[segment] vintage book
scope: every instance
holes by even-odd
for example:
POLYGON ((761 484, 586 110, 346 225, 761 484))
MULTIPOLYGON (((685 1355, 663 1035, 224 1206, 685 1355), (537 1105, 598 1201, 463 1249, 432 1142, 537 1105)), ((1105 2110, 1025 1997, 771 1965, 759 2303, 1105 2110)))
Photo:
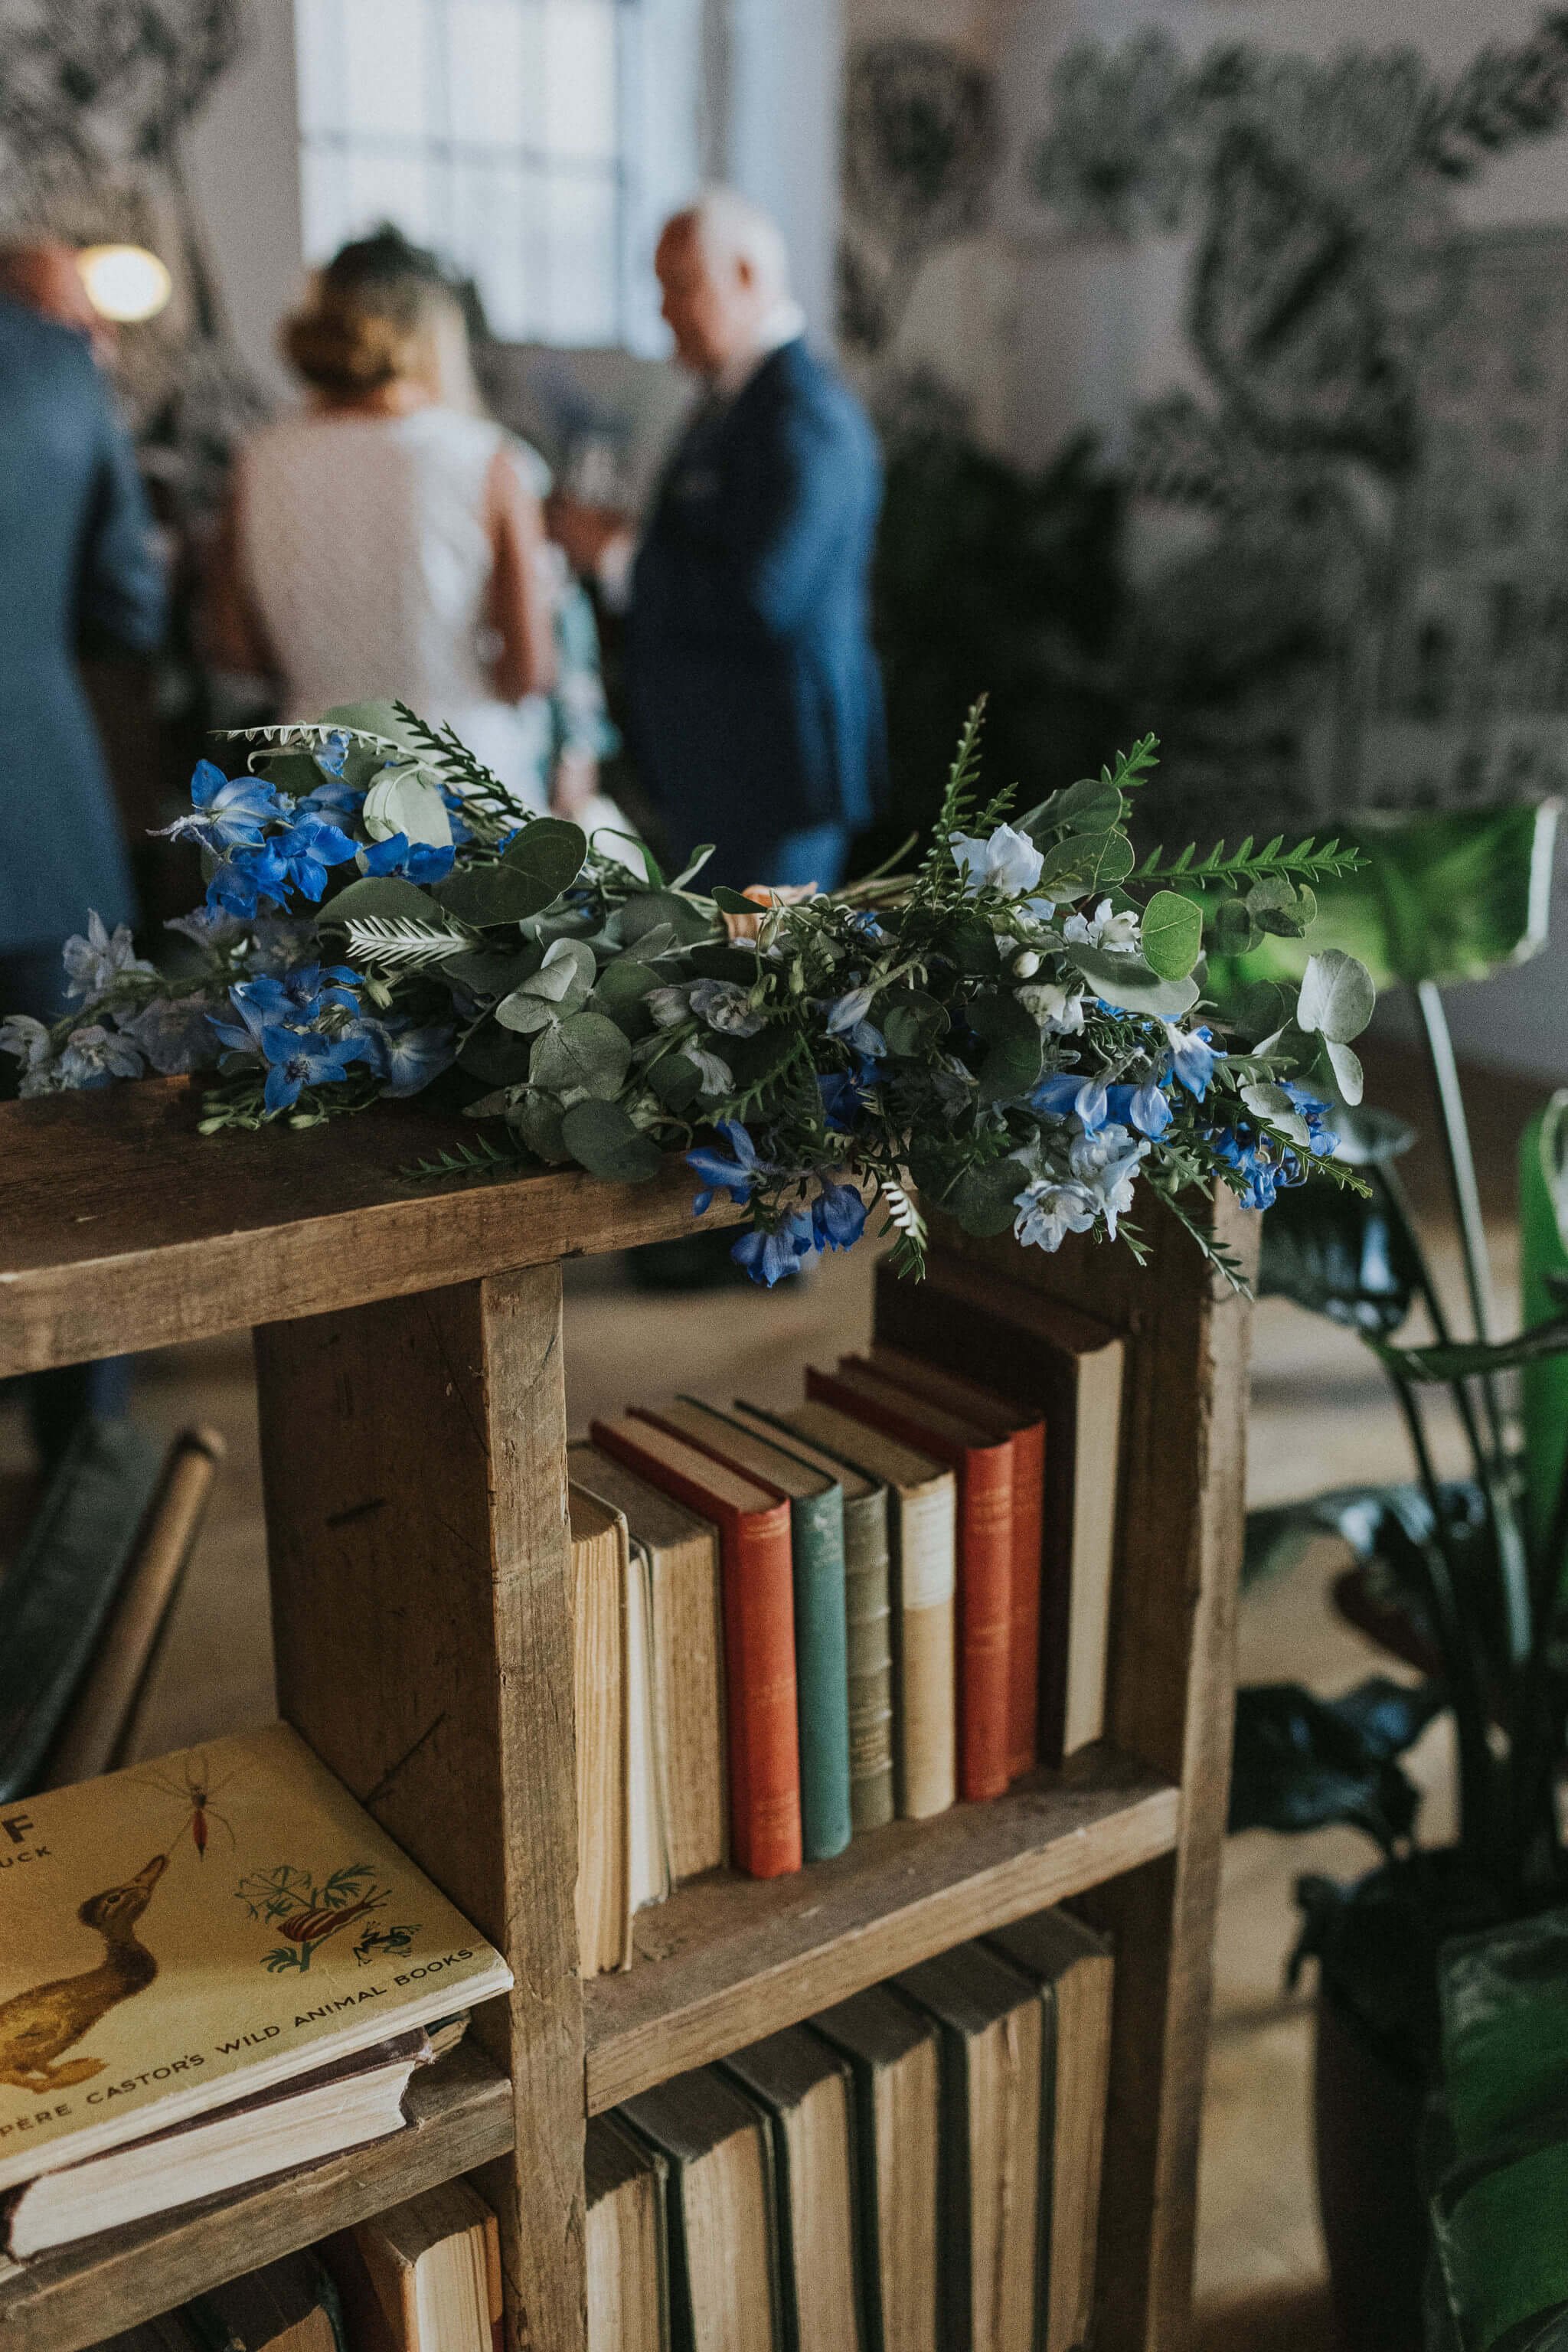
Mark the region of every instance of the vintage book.
POLYGON ((577 1487, 569 1488, 574 1601, 574 1678, 578 1859, 575 1900, 580 1974, 587 1977, 629 1966, 632 1958, 629 1856, 626 1612, 627 1555, 626 1525, 620 1515, 577 1487))
POLYGON ((1036 1985, 1042 1996, 1046 2131, 1042 2142, 1042 2205, 1041 2317, 1037 2352, 1069 2352, 1089 2339, 1093 2315, 1100 2190, 1110 2072, 1113 1963, 1108 1942, 1067 1912, 1053 1909, 1015 1923, 987 1938, 994 1948, 1036 1985))
POLYGON ((289 1727, 276 1724, 36 1798, 0 1812, 0 2189, 259 2094, 510 1987, 507 1964, 384 1834, 289 1727))
POLYGON ((888 1490, 884 1482, 868 1475, 739 1401, 732 1408, 734 1420, 838 1480, 843 1491, 851 1818, 855 1835, 887 1824, 897 1812, 894 1755, 894 1679, 888 1490))
POLYGON ((668 2161, 610 2114, 589 2118, 584 2150, 587 2352, 668 2352, 669 2336, 666 2214, 668 2161))
POLYGON ((1040 2214, 1039 2178, 1042 2127, 1042 2004, 1035 1987, 986 1947, 972 1942, 900 1973, 891 1982, 937 2022, 942 2061, 942 2292, 943 2352, 1035 2352, 1040 2214))
POLYGON ((774 2165, 766 2118, 756 2105, 716 2068, 703 2066, 626 2101, 616 2114, 668 2161, 668 2252, 672 2352, 782 2352, 774 2165))
POLYGON ((838 1475, 814 1468, 701 1401, 683 1396, 667 1406, 637 1409, 637 1417, 650 1420, 747 1476, 790 1506, 804 1861, 828 1859, 847 1847, 852 1835, 843 1486, 838 1475))
POLYGON ((1013 1534, 1013 1455, 1010 1443, 895 1384, 859 1360, 844 1359, 834 1372, 807 1368, 807 1395, 836 1406, 952 1467, 958 1481, 956 1615, 957 1778, 959 1796, 973 1801, 1002 1794, 1008 1784, 1010 1595, 1013 1534))
POLYGON ((837 2052, 805 2028, 794 2026, 733 2053, 723 2067, 762 2107, 769 2120, 778 2194, 778 2241, 783 2352, 863 2352, 856 2212, 854 2106, 849 2066, 837 2052))
POLYGON ((794 1591, 789 1505, 687 1443, 630 1415, 613 1423, 595 1422, 592 1432, 595 1444, 719 1526, 721 1538, 731 1847, 736 1866, 760 1878, 783 1874, 801 1867, 802 1843, 794 1628, 794 1591))
POLYGON ((809 2024, 850 2063, 854 2087, 857 2138, 857 2200, 860 2229, 866 2352, 939 2352, 939 2263, 940 2071, 937 2031, 929 2017, 888 1988, 879 1985, 813 2017, 809 2024))
MULTIPOLYGON (((1032 1770, 1037 1759, 1040 1671, 1040 1619, 1044 1527, 1044 1486, 1047 1438, 1042 1413, 1011 1403, 994 1391, 879 1339, 870 1349, 870 1364, 901 1384, 997 1437, 1010 1439, 1013 1452, 1013 1539, 1010 1585, 1008 1771, 1015 1780, 1032 1770)), ((932 1328, 932 1345, 941 1348, 940 1319, 932 1328)))
POLYGON ((435 2187, 323 2242, 319 2250, 341 2302, 350 2352, 504 2352, 503 2294, 498 2225, 494 2212, 466 2181, 455 2180, 435 2187))
POLYGON ((672 1885, 663 1773, 655 1727, 652 1571, 646 1546, 626 1534, 626 1581, 625 1615, 627 1783, 627 1868, 629 1902, 633 1912, 667 1899, 672 1885))
POLYGON ((101 1775, 124 1762, 134 1751, 139 1715, 226 1446, 218 1431, 203 1428, 184 1431, 170 1448, 155 1496, 144 1517, 132 1559, 87 1670, 47 1758, 39 1785, 55 1787, 101 1775))
POLYGON ((96 1643, 135 1554, 138 1533, 157 1486, 162 1456, 154 1444, 130 1423, 85 1421, 67 1446, 16 1559, 0 1581, 0 1805, 38 1787, 47 1757, 89 1664, 96 1643))
POLYGON ((277 2260, 198 2296, 184 2306, 181 2315, 196 2352, 351 2352, 336 2287, 328 2270, 313 2251, 302 2251, 277 2260))
POLYGON ((1041 1616, 1042 1674, 1039 1748, 1043 1760, 1053 1762, 1103 1737, 1110 1599, 1115 1545, 1125 1344, 1108 1328, 1048 1297, 1004 1281, 989 1268, 933 1252, 922 1298, 911 1299, 910 1287, 878 1276, 876 1323, 884 1340, 919 1353, 928 1343, 929 1316, 940 1319, 943 1364, 969 1378, 996 1385, 1044 1412, 1048 1431, 1041 1616))
POLYGON ((653 1727, 662 1789, 671 1876, 676 1883, 721 1864, 727 1857, 727 1791, 719 1535, 715 1527, 595 1446, 582 1441, 568 1447, 569 1475, 626 1517, 630 1535, 646 1550, 652 1581, 653 1727))
POLYGON ((886 1486, 888 1494, 895 1696, 894 1750, 898 1811, 905 1818, 927 1818, 952 1806, 956 1793, 955 1647, 956 1479, 942 1465, 826 1404, 808 1402, 772 1419, 784 1433, 799 1434, 886 1486))

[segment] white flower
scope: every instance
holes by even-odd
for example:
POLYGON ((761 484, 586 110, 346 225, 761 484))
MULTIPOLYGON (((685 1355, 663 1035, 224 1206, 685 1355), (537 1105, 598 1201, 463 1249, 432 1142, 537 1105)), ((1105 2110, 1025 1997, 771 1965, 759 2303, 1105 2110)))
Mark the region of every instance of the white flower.
POLYGON ((689 1012, 689 990, 684 985, 669 984, 657 987, 647 992, 642 1000, 658 1027, 670 1027, 686 1019, 689 1012))
POLYGON ((1040 968, 1041 958, 1037 952, 1029 949, 1020 950, 1013 956, 1010 968, 1015 976, 1025 981, 1032 979, 1040 968))
POLYGON ((95 1024, 73 1031, 59 1058, 59 1075, 72 1087, 85 1086, 102 1076, 139 1078, 145 1074, 142 1055, 130 1039, 95 1024))
POLYGON ((733 1074, 728 1064, 721 1056, 703 1047, 696 1039, 687 1041, 680 1050, 684 1055, 699 1071, 700 1077, 700 1091, 704 1096, 718 1097, 732 1093, 734 1087, 733 1074))
POLYGON ((714 1029, 743 1039, 756 1034, 764 1025, 763 1016, 752 1006, 749 992, 737 982, 719 980, 702 980, 690 990, 690 1009, 714 1029))
POLYGON ((1050 1178, 1036 1181, 1016 1198, 1015 1235, 1020 1243, 1055 1253, 1067 1234, 1089 1231, 1098 1220, 1099 1205, 1094 1195, 1080 1183, 1050 1178))
POLYGON ((23 1097, 51 1090, 61 1082, 56 1076, 47 1025, 33 1016, 17 1013, 0 1023, 0 1051, 16 1056, 23 1064, 19 1089, 23 1097))
POLYGON ((110 935, 97 910, 89 912, 87 935, 74 935, 66 941, 61 954, 69 982, 67 996, 92 1001, 103 993, 121 972, 155 978, 154 966, 134 955, 130 927, 121 923, 110 935))
POLYGON ((1134 909, 1113 913, 1110 898, 1102 899, 1090 919, 1078 914, 1068 918, 1063 926, 1063 938, 1069 943, 1120 953, 1135 951, 1139 944, 1138 917, 1134 909))
POLYGON ((384 841, 400 833, 411 843, 438 847, 449 846, 452 840, 450 819, 440 789, 423 776, 416 765, 385 768, 366 793, 362 818, 367 836, 374 842, 384 841))
POLYGON ((984 842, 975 837, 954 835, 952 844, 954 859, 964 877, 966 890, 972 895, 988 887, 1009 898, 1025 897, 1034 889, 1043 869, 1043 855, 1028 835, 1004 823, 984 842))
POLYGON ((1058 983, 1038 982, 1017 991, 1018 1000, 1044 1031, 1059 1034, 1078 1034, 1083 1030, 1085 1022, 1084 995, 1058 983))
POLYGON ((1118 1218, 1133 1205, 1133 1185, 1142 1160, 1150 1149, 1148 1141, 1134 1138, 1126 1128, 1110 1122, 1092 1133, 1079 1133, 1069 1149, 1069 1163, 1074 1176, 1102 1207, 1110 1236, 1115 1237, 1118 1218))

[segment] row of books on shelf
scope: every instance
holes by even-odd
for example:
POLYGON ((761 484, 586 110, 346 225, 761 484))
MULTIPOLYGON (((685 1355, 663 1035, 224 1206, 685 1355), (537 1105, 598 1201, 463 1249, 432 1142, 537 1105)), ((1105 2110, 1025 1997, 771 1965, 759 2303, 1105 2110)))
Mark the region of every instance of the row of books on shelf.
MULTIPOLYGON (((589 2122, 585 2151, 587 2352, 1072 2352, 1090 2332, 1110 2047, 1112 1963, 1105 1945, 1074 1916, 1056 1910, 962 1946, 715 2063, 674 2079, 589 2122)), ((114 2340, 113 2352, 490 2352, 501 2315, 496 2221, 471 2189, 459 2182, 421 2197, 114 2340)))
POLYGON ((881 1283, 879 1337, 868 1352, 805 1374, 805 1402, 780 1412, 686 1397, 599 1422, 568 1451, 574 1611, 579 1844, 577 1924, 584 1975, 630 1965, 633 1915, 684 1880, 725 1863, 763 1878, 828 1859, 897 1816, 923 1820, 960 1801, 991 1800, 1041 1763, 1053 1764, 1102 1736, 1123 1357, 1119 1337, 1057 1303, 989 1297, 984 1275, 963 1268, 963 1286, 909 1306, 897 1283, 881 1283), (1042 1408, 1020 1407, 978 1375, 1004 1365, 1042 1408))

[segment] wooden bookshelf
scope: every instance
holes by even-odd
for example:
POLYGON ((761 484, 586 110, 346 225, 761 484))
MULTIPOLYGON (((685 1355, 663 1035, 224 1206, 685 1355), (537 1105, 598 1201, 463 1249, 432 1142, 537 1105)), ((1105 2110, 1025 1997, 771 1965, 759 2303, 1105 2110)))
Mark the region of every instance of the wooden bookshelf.
MULTIPOLYGON (((689 1231, 690 1180, 679 1164, 635 1190, 561 1173, 436 1189, 397 1172, 462 1134, 403 1105, 312 1130, 199 1139, 187 1087, 163 1082, 0 1108, 0 1375, 254 1327, 280 1708, 353 1791, 512 1962, 516 1990, 476 2013, 468 2044, 420 2087, 420 2126, 366 2152, 0 2273, 0 2341, 8 2352, 65 2352, 458 2171, 470 2171, 501 2219, 510 2343, 530 2352, 584 2352, 583 2146, 586 2115, 977 1932, 1072 1895, 1116 1933, 1118 1957, 1097 2340, 1100 2352, 1179 2352, 1189 2334, 1198 2123, 1230 1733, 1247 1321, 1172 1220, 1151 1228, 1152 1263, 1069 1242, 1058 1257, 944 1236, 965 1273, 1026 1318, 1031 1292, 1050 1292, 1120 1329, 1129 1340, 1106 1746, 994 1801, 867 1836, 837 1861, 768 1885, 716 1873, 639 1919, 636 1967, 584 1987, 575 1974, 574 1767, 560 1260, 689 1231)), ((1223 1202, 1221 1236, 1246 1259, 1257 1223, 1223 1202)), ((993 1379, 1027 1396, 1027 1348, 993 1379)), ((941 1352, 940 1293, 931 1289, 931 1349, 941 1352)))

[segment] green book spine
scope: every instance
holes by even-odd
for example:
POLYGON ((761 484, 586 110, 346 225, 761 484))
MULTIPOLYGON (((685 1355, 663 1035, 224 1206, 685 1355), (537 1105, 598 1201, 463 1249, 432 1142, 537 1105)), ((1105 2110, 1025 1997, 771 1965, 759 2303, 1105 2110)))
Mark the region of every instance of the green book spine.
POLYGON ((887 1488, 879 1487, 870 1494, 844 1500, 847 1649, 848 1723, 851 1818, 855 1834, 885 1825, 894 1818, 893 1671, 889 1590, 890 1569, 887 1488))
POLYGON ((844 1497, 842 1488, 836 1484, 821 1496, 795 1500, 791 1506, 803 1844, 806 1863, 826 1859, 845 1850, 852 1833, 844 1497))

